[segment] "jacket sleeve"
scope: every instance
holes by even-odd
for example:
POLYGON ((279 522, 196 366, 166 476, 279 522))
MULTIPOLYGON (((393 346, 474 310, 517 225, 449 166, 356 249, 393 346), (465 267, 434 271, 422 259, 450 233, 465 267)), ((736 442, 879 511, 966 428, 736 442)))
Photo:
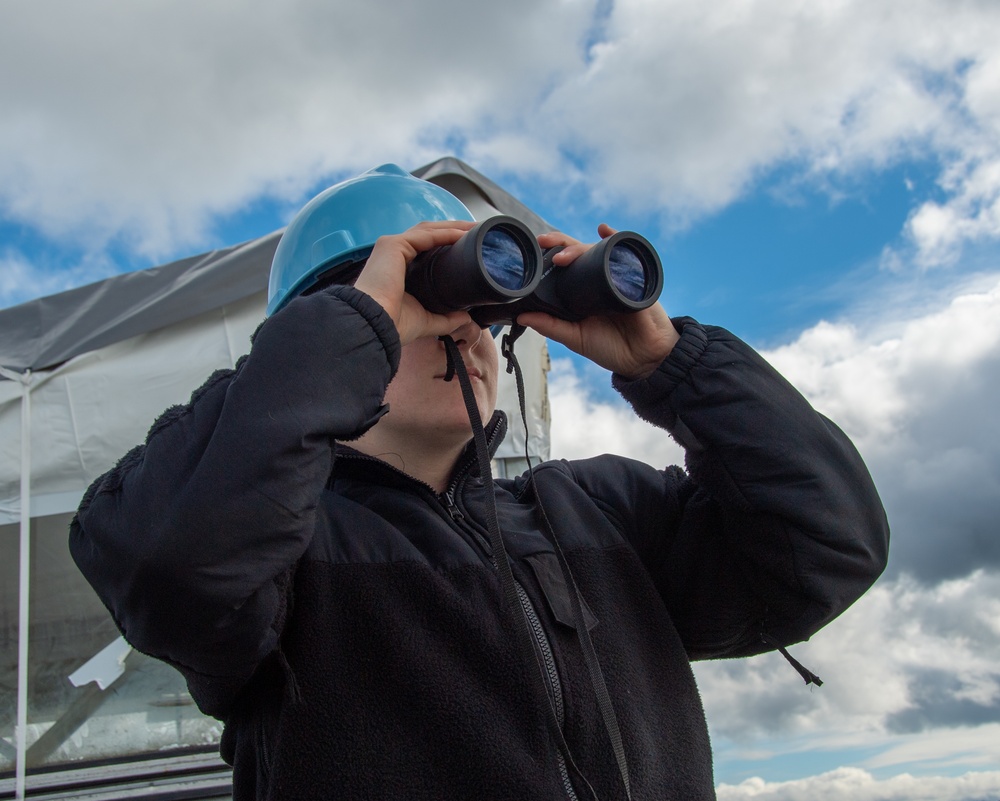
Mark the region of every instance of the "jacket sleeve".
MULTIPOLYGON (((123 636, 137 649, 172 663, 190 677, 192 673, 215 681, 218 699, 239 687, 277 643, 285 607, 281 582, 310 543, 318 499, 333 467, 333 440, 349 440, 359 436, 380 417, 385 388, 398 365, 400 346, 392 320, 367 296, 346 286, 295 300, 259 327, 250 352, 233 370, 216 372, 193 396, 189 404, 169 409, 152 426, 145 444, 134 449, 89 488, 70 527, 70 549, 77 564, 110 611, 123 636)), ((196 699, 212 715, 215 703, 196 699)))
POLYGON ((886 566, 889 527, 877 492, 859 453, 838 427, 820 414, 758 354, 731 333, 683 318, 674 321, 683 336, 673 352, 650 378, 633 382, 615 375, 614 384, 642 418, 669 431, 686 450, 686 474, 677 467, 663 472, 638 467, 618 473, 618 480, 597 479, 602 493, 613 483, 610 501, 620 519, 630 519, 627 533, 653 577, 692 658, 750 655, 806 639, 844 610, 866 591, 886 566))

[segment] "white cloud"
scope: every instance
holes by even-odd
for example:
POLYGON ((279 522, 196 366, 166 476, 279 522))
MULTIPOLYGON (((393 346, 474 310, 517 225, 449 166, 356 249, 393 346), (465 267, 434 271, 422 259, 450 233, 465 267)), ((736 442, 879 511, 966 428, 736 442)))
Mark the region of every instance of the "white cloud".
POLYGON ((970 773, 957 777, 943 777, 902 775, 883 780, 877 779, 867 772, 856 768, 841 768, 818 776, 784 782, 767 782, 759 778, 749 779, 737 785, 721 784, 718 789, 718 801, 742 801, 747 798, 762 801, 800 801, 805 798, 814 801, 980 801, 1000 791, 1000 771, 970 773))
POLYGON ((262 194, 295 199, 324 174, 362 169, 393 158, 413 167, 439 153, 449 136, 470 131, 532 96, 534 81, 553 80, 579 56, 573 45, 587 23, 587 4, 554 2, 481 5, 439 0, 418 5, 299 2, 251 6, 230 2, 75 3, 67 0, 5 7, 0 12, 0 68, 8 77, 0 91, 5 116, 0 125, 0 201, 7 215, 55 236, 88 236, 95 241, 119 235, 144 254, 200 239, 213 214, 232 212, 262 194))
POLYGON ((917 766, 929 768, 931 772, 952 770, 956 768, 993 768, 1000 764, 1000 724, 995 723, 974 727, 944 728, 916 735, 895 737, 891 744, 875 757, 865 760, 865 767, 874 770, 902 766, 917 766))
POLYGON ((822 322, 802 334, 794 343, 766 352, 765 356, 821 409, 837 420, 866 452, 895 447, 897 433, 909 427, 910 419, 936 403, 956 375, 978 372, 979 365, 1000 351, 1000 280, 979 291, 960 294, 950 300, 938 299, 939 307, 908 319, 876 319, 863 321, 868 331, 851 324, 822 322), (924 392, 917 394, 914 385, 922 383, 924 392))
POLYGON ((1000 7, 993 3, 914 0, 811 2, 721 0, 710 5, 682 1, 619 0, 598 20, 595 0, 471 4, 440 0, 418 5, 296 2, 270 6, 187 2, 131 4, 54 0, 0 8, 0 69, 10 78, 0 86, 0 209, 10 219, 28 223, 49 236, 83 238, 95 248, 112 239, 148 256, 202 242, 216 215, 229 214, 264 196, 296 204, 315 182, 391 159, 412 166, 454 150, 504 179, 544 178, 553 194, 575 204, 583 195, 622 214, 622 203, 638 209, 663 208, 679 221, 729 204, 775 166, 791 165, 792 180, 841 181, 910 157, 938 159, 943 166, 940 196, 919 198, 907 231, 927 264, 950 260, 965 241, 1000 236, 1000 110, 994 89, 1000 66, 1000 7))
POLYGON ((56 269, 34 263, 21 253, 10 249, 0 254, 0 308, 15 305, 34 298, 55 293, 108 277, 115 272, 113 265, 99 257, 86 259, 81 263, 61 269, 56 269))
POLYGON ((537 136, 556 135, 568 150, 589 160, 590 190, 606 203, 628 202, 637 207, 666 207, 680 217, 721 207, 743 194, 761 173, 781 164, 799 165, 793 175, 837 180, 913 157, 940 157, 949 168, 942 177, 948 212, 967 227, 950 227, 946 244, 914 227, 913 236, 928 258, 940 259, 965 237, 996 234, 991 209, 1000 193, 995 165, 1000 164, 993 74, 1000 68, 1000 10, 988 4, 897 0, 873 4, 855 0, 790 4, 781 0, 727 1, 705 4, 627 0, 614 4, 604 39, 593 48, 589 67, 557 87, 526 127, 537 136))
MULTIPOLYGON (((604 453, 613 453, 641 460, 661 468, 675 464, 683 464, 683 450, 664 432, 637 418, 623 401, 615 402, 600 399, 589 391, 583 378, 568 359, 553 360, 549 381, 549 396, 552 413, 551 434, 551 453, 553 458, 577 459, 590 457, 604 453)), ((598 379, 610 383, 609 375, 601 372, 598 379)))

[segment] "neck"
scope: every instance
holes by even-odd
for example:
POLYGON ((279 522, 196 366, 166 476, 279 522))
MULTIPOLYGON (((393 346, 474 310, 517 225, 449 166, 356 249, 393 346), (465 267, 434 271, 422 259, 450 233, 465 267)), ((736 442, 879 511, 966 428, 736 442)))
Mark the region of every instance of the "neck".
POLYGON ((469 440, 457 441, 447 446, 443 446, 440 440, 424 443, 409 440, 404 443, 386 441, 385 437, 378 436, 378 425, 359 439, 350 443, 351 447, 361 452, 379 459, 420 481, 427 484, 440 494, 446 489, 459 459, 469 440))

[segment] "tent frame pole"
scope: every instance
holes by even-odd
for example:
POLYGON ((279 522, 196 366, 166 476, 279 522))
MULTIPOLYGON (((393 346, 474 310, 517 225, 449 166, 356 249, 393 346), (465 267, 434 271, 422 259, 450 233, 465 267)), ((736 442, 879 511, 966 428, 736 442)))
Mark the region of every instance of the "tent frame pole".
POLYGON ((19 581, 17 704, 15 733, 16 755, 15 780, 15 801, 24 801, 26 788, 27 722, 28 700, 28 654, 30 558, 31 490, 31 451, 30 444, 31 422, 31 369, 19 373, 0 366, 0 374, 9 379, 19 381, 22 393, 21 414, 20 522, 19 529, 19 581))

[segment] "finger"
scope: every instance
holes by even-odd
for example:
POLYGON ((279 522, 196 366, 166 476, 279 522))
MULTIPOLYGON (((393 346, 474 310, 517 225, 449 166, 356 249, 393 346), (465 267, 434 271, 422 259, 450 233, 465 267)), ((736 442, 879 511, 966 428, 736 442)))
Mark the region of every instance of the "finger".
POLYGON ((539 334, 545 337, 561 343, 574 350, 578 350, 579 328, 578 324, 563 320, 542 312, 526 312, 517 316, 517 323, 533 329, 539 334))
POLYGON ((469 230, 476 224, 470 221, 429 221, 420 223, 404 232, 380 238, 385 240, 384 245, 390 247, 394 245, 401 248, 409 261, 419 252, 442 246, 454 244, 469 230))
POLYGON ((552 257, 552 262, 559 266, 564 266, 572 261, 588 249, 589 245, 561 232, 552 232, 538 236, 538 242, 543 251, 554 248, 563 248, 552 257))
POLYGON ((555 231, 542 234, 537 237, 540 246, 544 249, 555 247, 565 247, 581 243, 578 240, 562 232, 555 231))
POLYGON ((456 330, 469 323, 472 319, 467 311, 456 311, 443 314, 429 314, 426 322, 424 336, 440 336, 452 334, 456 330))
POLYGON ((588 251, 594 245, 591 243, 583 243, 575 242, 567 246, 552 257, 552 262, 559 266, 566 266, 588 251))
MULTIPOLYGON (((582 243, 574 239, 570 239, 568 245, 561 251, 553 256, 552 260, 554 264, 561 266, 566 266, 576 259, 588 250, 593 247, 595 243, 582 243)), ((600 223, 597 230, 601 239, 605 239, 617 233, 617 229, 613 228, 605 223, 600 223)))
POLYGON ((429 313, 413 296, 404 293, 399 319, 395 321, 401 344, 407 344, 416 339, 431 336, 439 336, 451 333, 472 319, 467 311, 455 311, 442 314, 429 313))

